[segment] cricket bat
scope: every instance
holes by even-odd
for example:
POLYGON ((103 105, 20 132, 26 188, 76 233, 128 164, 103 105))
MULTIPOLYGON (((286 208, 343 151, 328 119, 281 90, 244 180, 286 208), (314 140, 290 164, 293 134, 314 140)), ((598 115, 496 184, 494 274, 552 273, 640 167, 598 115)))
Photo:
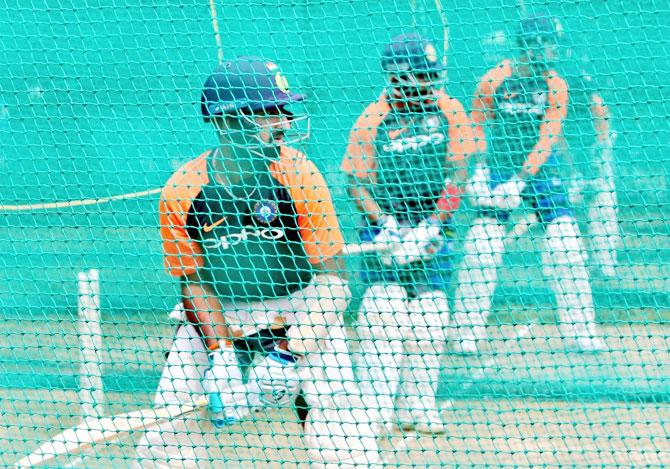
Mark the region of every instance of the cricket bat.
POLYGON ((15 467, 24 468, 46 463, 61 455, 75 453, 88 448, 96 444, 115 440, 128 433, 149 428, 165 420, 173 419, 193 412, 208 405, 207 399, 203 398, 192 403, 168 405, 164 407, 145 409, 104 418, 90 418, 76 426, 62 432, 43 444, 32 453, 15 463, 15 467))
MULTIPOLYGON (((394 245, 390 243, 383 243, 366 242, 358 244, 348 244, 344 245, 340 255, 356 255, 377 252, 384 252, 393 249, 394 245)), ((531 214, 519 220, 514 226, 506 235, 504 241, 505 246, 508 246, 521 238, 535 225, 539 222, 536 214, 531 214)))

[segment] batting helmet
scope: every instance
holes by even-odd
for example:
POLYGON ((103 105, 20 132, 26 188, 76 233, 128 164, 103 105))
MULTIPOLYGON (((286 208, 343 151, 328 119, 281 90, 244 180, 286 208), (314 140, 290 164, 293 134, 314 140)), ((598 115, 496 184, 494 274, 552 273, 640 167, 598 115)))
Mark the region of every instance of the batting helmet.
POLYGON ((388 45, 383 49, 381 62, 382 68, 389 76, 389 95, 392 99, 406 107, 419 109, 436 102, 436 90, 442 87, 445 81, 444 74, 444 65, 438 58, 435 46, 428 40, 415 32, 394 37, 388 45))
POLYGON ((557 48, 562 30, 559 22, 555 17, 540 15, 526 18, 521 20, 517 36, 517 42, 519 46, 530 59, 532 65, 541 70, 545 70, 552 65, 557 59, 557 48))
POLYGON ((294 93, 290 91, 287 80, 275 63, 255 57, 241 57, 220 64, 207 79, 204 85, 201 97, 201 112, 205 120, 209 121, 212 116, 236 114, 243 111, 257 112, 265 109, 280 108, 289 104, 304 100, 304 95, 294 93))
POLYGON ((444 68, 443 64, 438 60, 436 48, 430 41, 415 33, 405 34, 394 37, 388 45, 383 49, 381 62, 383 70, 388 73, 411 72, 415 73, 428 72, 441 72, 444 68))
POLYGON ((558 43, 561 28, 559 22, 556 18, 548 16, 534 16, 521 20, 517 36, 517 43, 523 48, 534 47, 538 45, 550 44, 554 44, 558 43))

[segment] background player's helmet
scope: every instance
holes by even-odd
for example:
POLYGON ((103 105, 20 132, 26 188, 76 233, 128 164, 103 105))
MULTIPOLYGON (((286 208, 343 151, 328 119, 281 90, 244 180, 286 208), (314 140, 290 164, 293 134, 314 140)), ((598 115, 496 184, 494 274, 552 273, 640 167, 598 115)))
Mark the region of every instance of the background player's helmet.
MULTIPOLYGON (((205 81, 201 97, 201 112, 206 123, 216 116, 231 117, 239 120, 240 127, 247 135, 259 132, 262 128, 257 125, 253 118, 254 114, 261 114, 278 111, 288 116, 292 123, 291 130, 285 133, 282 143, 289 144, 308 138, 309 121, 306 113, 296 114, 290 105, 302 102, 306 97, 301 94, 293 93, 289 88, 287 79, 275 63, 256 57, 242 57, 221 63, 205 81)), ((251 146, 269 146, 257 139, 251 146)))
POLYGON ((404 105, 409 108, 419 109, 425 106, 434 104, 437 100, 437 91, 441 89, 445 82, 444 65, 438 58, 436 49, 432 43, 418 34, 412 33, 394 37, 388 45, 383 50, 381 63, 383 71, 388 75, 388 93, 391 100, 404 105))
POLYGON ((532 66, 542 70, 545 70, 553 66, 558 57, 558 46, 562 30, 560 23, 556 18, 548 16, 534 16, 528 18, 522 19, 519 28, 517 35, 517 41, 518 45, 530 60, 532 66))

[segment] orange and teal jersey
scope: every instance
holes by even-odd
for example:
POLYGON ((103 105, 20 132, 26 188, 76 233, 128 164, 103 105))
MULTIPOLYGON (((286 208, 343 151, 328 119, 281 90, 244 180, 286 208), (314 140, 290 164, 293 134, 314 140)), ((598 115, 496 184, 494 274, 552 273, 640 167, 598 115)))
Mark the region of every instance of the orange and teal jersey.
MULTIPOLYGON (((271 163, 266 173, 254 176, 253 183, 256 190, 249 194, 240 194, 237 187, 225 187, 215 181, 211 166, 212 150, 185 164, 172 176, 163 189, 159 205, 160 225, 166 267, 173 276, 179 277, 199 271, 201 278, 212 287, 218 298, 223 301, 253 301, 283 297, 304 287, 313 276, 313 266, 337 254, 342 248, 343 240, 328 188, 321 174, 314 164, 297 151, 283 146, 279 160, 271 163)), ((245 186, 244 181, 238 187, 245 186)))
POLYGON ((487 151, 490 167, 499 171, 514 173, 522 168, 534 176, 551 156, 562 135, 564 121, 568 112, 568 89, 566 83, 554 70, 550 70, 539 76, 520 76, 514 73, 512 61, 505 60, 485 74, 478 85, 472 105, 472 118, 480 151, 487 151), (489 138, 487 143, 485 127, 488 127, 489 138))
POLYGON ((393 215, 400 221, 417 222, 436 210, 436 204, 445 188, 445 179, 450 177, 457 164, 472 154, 476 150, 471 123, 460 102, 441 92, 436 103, 414 113, 390 104, 385 94, 366 108, 357 120, 350 133, 348 147, 341 167, 344 172, 367 184, 375 200, 385 213, 393 215))

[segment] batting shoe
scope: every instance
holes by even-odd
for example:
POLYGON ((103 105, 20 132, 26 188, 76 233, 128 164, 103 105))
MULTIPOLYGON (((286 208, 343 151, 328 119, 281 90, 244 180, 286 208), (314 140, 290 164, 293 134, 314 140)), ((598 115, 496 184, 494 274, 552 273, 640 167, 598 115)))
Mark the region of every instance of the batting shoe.
POLYGON ((451 349, 453 353, 461 355, 474 355, 479 353, 479 349, 477 345, 477 341, 474 339, 457 339, 452 341, 451 349))
POLYGON ((461 326, 450 334, 451 349, 452 353, 463 355, 475 355, 480 353, 480 348, 486 341, 488 337, 485 326, 461 326))
POLYGON ((596 353, 603 352, 607 351, 607 347, 604 341, 600 337, 592 336, 580 336, 572 340, 572 348, 576 351, 586 353, 596 353))
POLYGON ((394 424, 390 422, 376 422, 372 427, 375 435, 379 438, 384 438, 388 437, 393 434, 394 424))
POLYGON ((422 418, 420 419, 404 421, 400 425, 401 430, 409 432, 410 431, 415 431, 422 434, 431 435, 437 435, 444 434, 446 430, 445 426, 440 417, 439 413, 435 410, 431 410, 423 413, 422 418))
POLYGON ((608 279, 615 279, 617 278, 617 274, 616 267, 613 265, 600 265, 600 270, 603 276, 608 279))

